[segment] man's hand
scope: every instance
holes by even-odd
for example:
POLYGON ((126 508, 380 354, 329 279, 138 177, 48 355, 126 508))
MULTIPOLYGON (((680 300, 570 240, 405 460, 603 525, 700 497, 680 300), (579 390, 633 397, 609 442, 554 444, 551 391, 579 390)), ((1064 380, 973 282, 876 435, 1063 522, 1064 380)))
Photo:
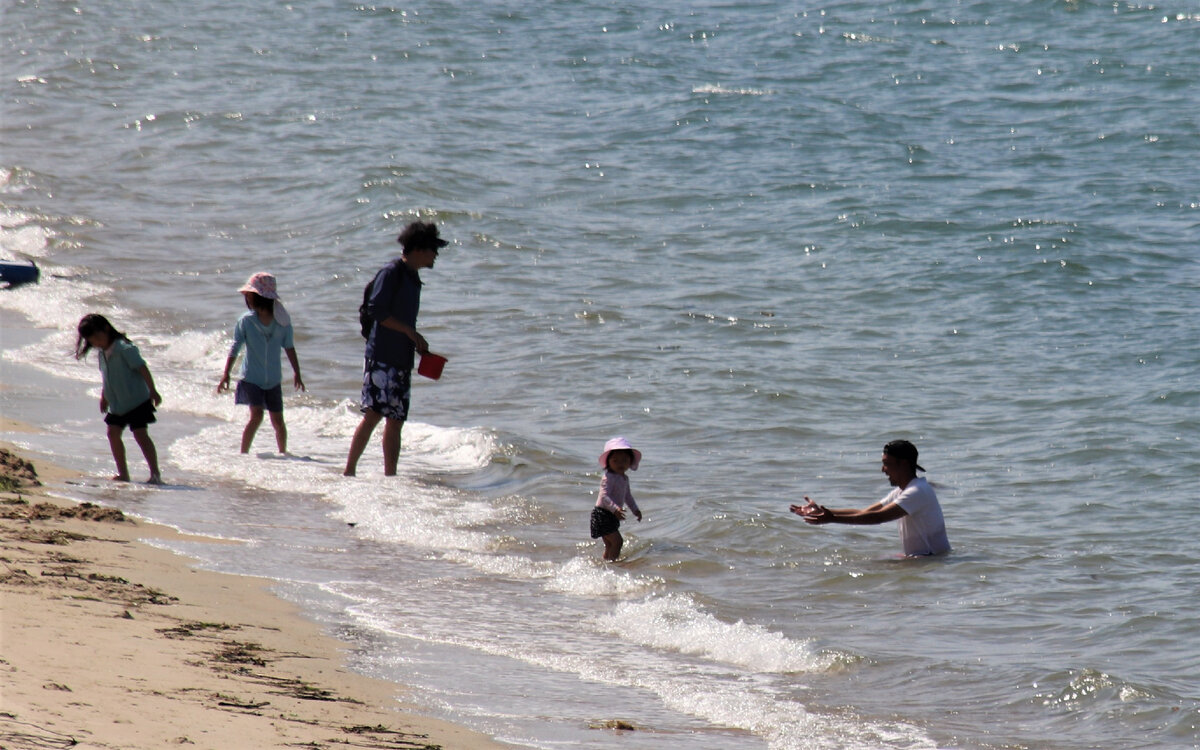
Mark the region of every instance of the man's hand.
POLYGON ((806 496, 806 504, 802 506, 794 504, 790 506, 790 511, 800 516, 808 523, 818 525, 832 522, 834 517, 833 513, 823 506, 817 504, 806 496))

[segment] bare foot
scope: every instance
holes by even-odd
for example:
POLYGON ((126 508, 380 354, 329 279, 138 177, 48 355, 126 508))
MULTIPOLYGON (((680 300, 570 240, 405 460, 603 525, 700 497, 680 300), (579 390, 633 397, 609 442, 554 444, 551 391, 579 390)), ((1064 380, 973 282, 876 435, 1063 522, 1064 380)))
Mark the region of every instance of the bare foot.
POLYGON ((115 475, 110 479, 113 481, 126 482, 130 481, 129 475, 115 475))
POLYGON ((163 485, 163 480, 159 474, 153 474, 147 479, 146 484, 155 485, 163 485))

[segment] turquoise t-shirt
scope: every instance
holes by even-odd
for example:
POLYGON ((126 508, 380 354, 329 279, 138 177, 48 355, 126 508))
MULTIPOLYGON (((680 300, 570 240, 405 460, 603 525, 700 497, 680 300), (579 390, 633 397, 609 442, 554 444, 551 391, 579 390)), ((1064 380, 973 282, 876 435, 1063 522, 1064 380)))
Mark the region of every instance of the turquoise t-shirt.
POLYGON ((236 357, 244 345, 246 352, 240 371, 239 378, 266 390, 281 385, 282 375, 280 358, 282 350, 294 348, 292 325, 283 326, 274 320, 264 327, 254 311, 247 311, 238 321, 234 329, 234 339, 229 353, 229 357, 236 357))
POLYGON ((146 365, 137 347, 130 342, 118 338, 107 353, 101 349, 99 353, 99 366, 103 380, 103 391, 107 404, 108 413, 118 415, 127 413, 151 398, 150 390, 139 370, 146 365))

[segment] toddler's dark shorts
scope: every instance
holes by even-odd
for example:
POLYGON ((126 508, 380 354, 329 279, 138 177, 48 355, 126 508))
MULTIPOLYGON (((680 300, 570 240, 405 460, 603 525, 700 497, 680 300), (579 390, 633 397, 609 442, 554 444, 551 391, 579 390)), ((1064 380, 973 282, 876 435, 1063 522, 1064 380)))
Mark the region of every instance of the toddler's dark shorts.
POLYGON ((616 515, 607 509, 599 507, 594 507, 590 519, 590 534, 593 539, 599 538, 619 530, 620 522, 616 515))

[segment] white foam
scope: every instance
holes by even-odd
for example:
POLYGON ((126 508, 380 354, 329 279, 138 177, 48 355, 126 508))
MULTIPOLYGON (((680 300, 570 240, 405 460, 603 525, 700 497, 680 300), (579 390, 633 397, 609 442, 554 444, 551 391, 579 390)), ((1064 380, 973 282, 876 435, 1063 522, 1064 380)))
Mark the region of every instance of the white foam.
POLYGON ((208 373, 213 373, 211 379, 215 385, 217 378, 216 373, 222 372, 229 348, 229 338, 225 332, 211 332, 188 331, 175 335, 152 337, 150 340, 152 344, 159 347, 157 354, 160 360, 175 366, 184 366, 208 373))
POLYGON ((856 717, 810 713, 802 703, 781 696, 774 684, 756 684, 711 673, 683 671, 668 662, 643 669, 602 662, 588 656, 557 654, 551 658, 530 660, 543 667, 575 673, 586 679, 648 691, 658 696, 668 708, 702 719, 714 725, 744 729, 763 738, 771 750, 876 750, 881 747, 905 747, 911 750, 934 750, 937 746, 916 727, 899 722, 884 724, 861 720, 856 717))
MULTIPOLYGON (((631 640, 623 630, 607 642, 623 645, 602 657, 592 649, 574 649, 550 632, 543 640, 531 634, 515 640, 502 633, 489 632, 486 636, 463 634, 460 629, 436 626, 421 631, 406 627, 398 631, 382 607, 366 598, 363 604, 346 609, 364 627, 426 641, 464 647, 486 654, 516 659, 534 666, 572 675, 599 684, 647 692, 658 697, 667 708, 719 726, 742 729, 763 738, 771 750, 875 750, 881 746, 933 750, 937 746, 917 727, 900 722, 872 722, 851 715, 811 713, 804 704, 788 696, 795 688, 786 675, 770 675, 754 680, 736 672, 696 663, 683 668, 678 660, 658 650, 623 646, 631 640)), ((619 694, 608 691, 611 700, 619 694)))
POLYGON ((0 218, 0 246, 4 248, 5 254, 14 258, 18 256, 37 257, 44 257, 48 252, 49 241, 52 234, 46 227, 37 226, 9 224, 6 220, 15 218, 11 216, 0 218))
MULTIPOLYGON (((39 222, 39 217, 34 214, 9 207, 1 207, 0 212, 0 256, 14 259, 20 256, 28 258, 42 258, 51 253, 51 241, 56 235, 53 229, 39 222)), ((0 190, 7 192, 21 192, 24 188, 18 180, 18 170, 0 168, 0 190)))
POLYGON ((646 646, 687 654, 741 667, 759 673, 794 673, 822 671, 830 668, 835 661, 833 657, 814 653, 811 641, 798 642, 760 626, 741 622, 727 623, 702 610, 687 597, 674 594, 635 602, 622 602, 611 612, 598 618, 596 623, 599 628, 646 646))
MULTIPOLYGON (((340 475, 357 417, 338 407, 296 407, 285 412, 289 427, 289 456, 274 453, 274 432, 265 420, 248 455, 238 454, 245 409, 234 406, 228 422, 205 429, 176 441, 169 449, 172 461, 185 470, 201 472, 271 491, 314 494, 331 503, 332 515, 355 525, 355 532, 364 538, 397 543, 418 549, 484 551, 494 545, 494 536, 475 527, 497 525, 504 513, 485 500, 472 498, 453 488, 432 484, 422 478, 429 465, 457 466, 478 461, 477 447, 486 442, 471 430, 445 429, 413 422, 405 426, 406 448, 396 477, 380 477, 366 469, 367 457, 363 459, 363 475, 351 479, 340 475), (444 454, 423 452, 421 448, 448 451, 444 454)), ((374 441, 368 450, 377 450, 374 441)))
POLYGON ((406 482, 394 484, 390 482, 383 484, 357 482, 357 486, 340 493, 342 510, 335 515, 355 524, 355 531, 362 537, 423 549, 443 551, 482 551, 492 546, 494 539, 489 534, 469 528, 478 518, 488 515, 492 510, 485 503, 465 501, 462 496, 443 488, 414 485, 406 482))
POLYGON ((592 558, 573 558, 564 562, 536 561, 516 555, 473 553, 447 553, 446 559, 469 566, 481 572, 513 579, 541 581, 545 590, 581 597, 618 596, 640 593, 662 585, 662 579, 631 575, 602 564, 592 558))
POLYGON ((407 450, 412 454, 413 461, 422 469, 443 472, 470 472, 486 467, 497 453, 496 441, 493 435, 480 428, 435 427, 414 422, 411 426, 406 425, 404 437, 407 450))
MULTIPOLYGON (((84 303, 84 299, 104 293, 103 288, 78 279, 68 279, 49 273, 44 267, 38 284, 27 284, 7 289, 0 297, 0 308, 15 311, 30 319, 34 327, 59 331, 69 331, 71 344, 69 349, 73 349, 75 332, 79 319, 91 311, 84 303)), ((106 315, 120 328, 119 322, 124 316, 124 311, 111 305, 106 305, 106 315)))
POLYGON ((703 94, 713 94, 762 96, 776 93, 772 90, 768 89, 740 88, 731 88, 720 85, 707 84, 692 88, 692 93, 703 94))

